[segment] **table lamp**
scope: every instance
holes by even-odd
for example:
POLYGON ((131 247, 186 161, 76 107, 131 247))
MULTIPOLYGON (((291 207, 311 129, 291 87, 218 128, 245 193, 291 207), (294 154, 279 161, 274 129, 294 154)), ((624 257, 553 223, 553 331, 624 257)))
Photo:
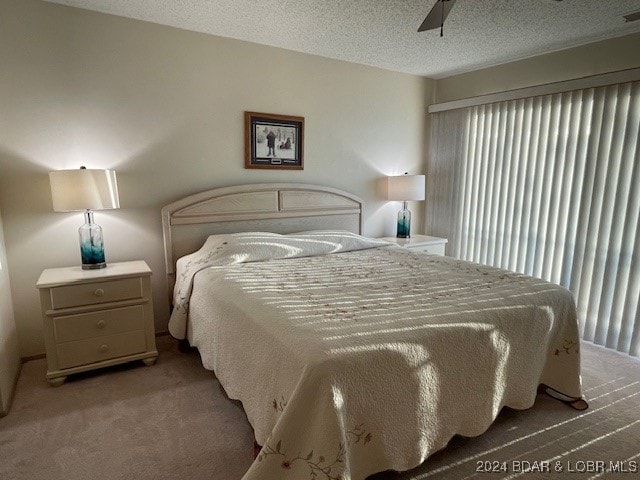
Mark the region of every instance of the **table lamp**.
POLYGON ((87 169, 83 167, 75 170, 63 170, 50 172, 49 175, 54 211, 60 212, 77 211, 84 211, 85 223, 79 229, 79 234, 82 265, 82 269, 97 269, 106 267, 103 239, 102 228, 93 222, 93 211, 98 210, 119 208, 119 202, 116 175, 116 171, 110 170, 87 169))
POLYGON ((387 196, 388 200, 399 201, 403 202, 402 209, 398 212, 397 223, 397 238, 410 238, 411 213, 408 209, 408 201, 421 200, 425 200, 425 175, 408 175, 406 172, 405 175, 388 177, 388 189, 387 196))

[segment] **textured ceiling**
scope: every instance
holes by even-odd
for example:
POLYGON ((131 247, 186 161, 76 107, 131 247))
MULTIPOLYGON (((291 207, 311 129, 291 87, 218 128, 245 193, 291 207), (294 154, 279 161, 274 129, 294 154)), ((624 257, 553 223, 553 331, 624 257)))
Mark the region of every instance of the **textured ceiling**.
POLYGON ((640 32, 640 21, 625 23, 623 15, 640 10, 640 0, 565 0, 561 2, 550 0, 458 0, 445 23, 443 39, 436 30, 418 33, 417 29, 436 0, 47 0, 52 2, 227 37, 403 72, 438 78, 608 38, 640 32))

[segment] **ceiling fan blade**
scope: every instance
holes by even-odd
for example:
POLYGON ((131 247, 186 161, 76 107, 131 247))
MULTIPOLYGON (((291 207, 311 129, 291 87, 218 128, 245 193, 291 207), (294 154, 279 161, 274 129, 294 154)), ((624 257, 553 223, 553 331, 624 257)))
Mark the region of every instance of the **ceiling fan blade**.
POLYGON ((420 32, 441 27, 452 8, 456 0, 438 0, 420 26, 417 32, 420 32))

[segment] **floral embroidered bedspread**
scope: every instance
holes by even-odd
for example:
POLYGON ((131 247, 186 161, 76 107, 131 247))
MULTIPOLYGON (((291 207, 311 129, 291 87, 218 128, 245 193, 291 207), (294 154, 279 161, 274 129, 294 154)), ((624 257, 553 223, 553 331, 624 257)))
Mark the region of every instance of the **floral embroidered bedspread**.
POLYGON ((212 267, 269 260, 329 254, 385 246, 391 246, 388 242, 372 239, 344 231, 311 231, 288 235, 265 232, 249 232, 221 235, 211 235, 200 249, 192 254, 180 258, 177 262, 173 301, 173 309, 169 325, 170 333, 176 338, 181 339, 185 338, 188 311, 194 276, 201 270, 212 267))
POLYGON ((520 410, 532 406, 538 385, 542 382, 568 395, 581 396, 578 330, 573 296, 564 288, 539 280, 498 269, 399 248, 369 248, 337 253, 215 266, 198 271, 189 300, 188 321, 179 332, 199 349, 205 368, 213 369, 230 398, 241 400, 262 449, 243 480, 338 479, 362 480, 373 473, 390 469, 405 470, 418 466, 431 454, 444 447, 453 435, 477 436, 485 431, 504 405, 520 410))

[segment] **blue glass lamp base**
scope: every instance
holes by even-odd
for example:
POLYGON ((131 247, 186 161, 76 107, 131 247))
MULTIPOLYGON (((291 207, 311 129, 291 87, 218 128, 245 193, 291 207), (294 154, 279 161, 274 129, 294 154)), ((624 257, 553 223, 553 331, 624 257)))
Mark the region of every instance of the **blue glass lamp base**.
POLYGON ((93 213, 88 210, 85 214, 85 219, 86 223, 79 228, 80 247, 82 263, 82 269, 87 270, 105 268, 106 266, 102 231, 101 227, 93 222, 93 213))
POLYGON ((397 238, 410 238, 411 213, 406 207, 398 212, 397 223, 397 238))
POLYGON ((93 244, 91 242, 81 243, 80 250, 81 248, 82 269, 88 270, 89 269, 96 269, 105 268, 106 264, 103 243, 100 241, 93 244))
POLYGON ((397 238, 410 238, 410 230, 407 226, 406 224, 402 224, 399 222, 397 226, 397 238))
POLYGON ((106 265, 107 266, 105 261, 99 262, 91 263, 91 259, 87 259, 83 258, 82 269, 84 270, 88 270, 106 268, 106 265))
POLYGON ((106 268, 106 262, 102 262, 104 263, 94 264, 83 264, 82 267, 83 270, 88 270, 97 269, 106 268))

